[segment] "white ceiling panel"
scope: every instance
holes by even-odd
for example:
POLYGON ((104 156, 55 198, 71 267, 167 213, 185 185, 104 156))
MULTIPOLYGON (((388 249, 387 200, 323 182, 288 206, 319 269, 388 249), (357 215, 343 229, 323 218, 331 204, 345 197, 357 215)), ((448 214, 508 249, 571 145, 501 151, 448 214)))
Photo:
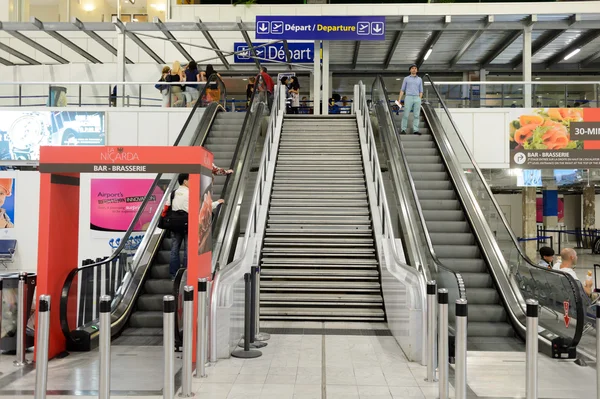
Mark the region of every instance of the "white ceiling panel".
POLYGON ((358 59, 358 63, 369 64, 384 63, 387 53, 395 35, 395 32, 386 32, 386 37, 385 41, 362 41, 361 44, 358 59))
POLYGON ((415 62, 421 50, 433 32, 419 32, 407 31, 403 33, 392 59, 391 64, 407 64, 415 62))
POLYGON ((330 64, 348 64, 352 63, 356 41, 330 41, 330 64))
POLYGON ((457 31, 445 31, 441 36, 433 48, 433 50, 429 58, 424 63, 424 65, 428 64, 446 64, 452 59, 459 50, 463 44, 472 34, 471 32, 457 31))
POLYGON ((535 55, 532 59, 533 63, 540 63, 545 61, 566 47, 585 32, 581 30, 568 30, 547 46, 535 55))
POLYGON ((567 61, 561 60, 560 63, 578 63, 584 60, 588 57, 600 51, 600 38, 597 38, 582 48, 580 52, 568 60, 567 61))
MULTIPOLYGON (((503 64, 510 63, 514 58, 522 53, 523 49, 523 35, 521 35, 497 57, 490 63, 495 64, 503 64)), ((532 32, 532 43, 536 41, 545 31, 536 30, 532 32)))
POLYGON ((472 64, 478 62, 487 56, 490 50, 505 36, 505 32, 499 31, 486 31, 481 35, 463 56, 458 62, 458 64, 472 64))

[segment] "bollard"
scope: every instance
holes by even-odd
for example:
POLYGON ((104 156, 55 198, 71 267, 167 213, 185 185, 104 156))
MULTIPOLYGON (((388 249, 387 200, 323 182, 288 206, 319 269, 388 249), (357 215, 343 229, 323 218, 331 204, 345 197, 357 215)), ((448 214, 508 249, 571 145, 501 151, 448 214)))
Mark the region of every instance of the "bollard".
POLYGON ((46 397, 48 370, 48 357, 49 335, 50 307, 50 296, 46 295, 41 295, 39 298, 38 315, 38 339, 36 347, 36 382, 34 395, 34 399, 45 399, 46 397))
POLYGON ((182 389, 180 397, 189 397, 193 396, 192 389, 192 376, 193 326, 194 291, 192 286, 185 286, 183 294, 183 356, 182 383, 182 389))
POLYGON ((26 328, 27 320, 26 313, 27 279, 27 273, 22 271, 19 275, 18 288, 18 309, 17 324, 16 355, 17 359, 13 363, 15 366, 20 367, 25 365, 28 363, 25 357, 26 351, 26 328))
POLYGON ((458 299, 456 302, 456 320, 455 367, 455 399, 466 399, 467 391, 466 385, 467 359, 467 316, 468 312, 466 299, 458 299))
POLYGON ((252 313, 250 323, 251 321, 250 332, 250 343, 251 347, 256 348, 261 348, 267 346, 267 343, 255 340, 256 327, 259 323, 258 317, 257 310, 260 306, 258 298, 259 298, 257 279, 257 267, 252 265, 250 274, 251 282, 251 307, 252 313))
POLYGON ((435 377, 436 361, 436 339, 437 335, 436 328, 437 324, 436 303, 436 280, 431 280, 427 282, 427 376, 425 381, 432 382, 437 381, 435 377))
POLYGON ((174 347, 175 311, 176 304, 174 296, 170 295, 165 295, 163 298, 163 339, 164 361, 164 370, 163 399, 174 399, 174 376, 175 372, 174 367, 174 347))
POLYGON ((449 344, 448 305, 448 289, 438 289, 438 308, 439 322, 438 345, 438 368, 439 390, 439 399, 449 399, 449 380, 448 376, 449 372, 449 344))
POLYGON ((111 372, 111 296, 104 295, 100 297, 99 332, 100 372, 99 399, 106 399, 110 398, 111 372))
POLYGON ((255 316, 256 320, 255 327, 255 333, 254 335, 255 341, 266 341, 270 339, 270 334, 262 332, 260 332, 260 267, 256 267, 255 274, 256 283, 255 292, 256 299, 255 308, 255 316))
MULTIPOLYGON (((596 367, 597 379, 597 395, 598 399, 600 399, 600 367, 596 367)), ((596 305, 596 328, 598 328, 600 321, 600 304, 596 305)), ((600 353, 600 333, 596 333, 596 340, 597 358, 600 353)), ((0 297, 1 295, 1 290, 0 292, 0 297)))
POLYGON ((250 341, 249 337, 251 336, 251 315, 252 311, 251 306, 251 277, 250 273, 244 273, 245 291, 245 301, 244 305, 245 309, 244 314, 244 338, 244 350, 236 350, 230 355, 237 358, 244 358, 244 359, 260 357, 263 354, 257 350, 250 350, 250 341))
POLYGON ((207 319, 206 315, 207 311, 207 278, 198 279, 198 299, 197 322, 197 341, 196 372, 196 378, 206 378, 207 346, 207 342, 206 338, 207 334, 207 319))
POLYGON ((526 314, 527 318, 526 323, 526 399, 538 399, 538 383, 537 379, 538 359, 538 315, 539 309, 537 300, 529 299, 526 302, 526 314))

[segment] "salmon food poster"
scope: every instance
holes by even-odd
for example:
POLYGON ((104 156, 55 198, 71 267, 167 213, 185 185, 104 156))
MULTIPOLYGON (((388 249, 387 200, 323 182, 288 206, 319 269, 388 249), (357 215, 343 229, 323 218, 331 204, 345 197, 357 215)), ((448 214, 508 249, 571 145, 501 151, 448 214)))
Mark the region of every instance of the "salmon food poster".
MULTIPOLYGON (((154 179, 98 179, 91 179, 91 190, 90 229, 94 231, 113 232, 126 232, 152 185, 154 179)), ((148 202, 144 208, 141 216, 133 229, 138 232, 146 230, 161 202, 164 191, 158 185, 153 191, 148 202)))
POLYGON ((600 108, 538 108, 536 109, 513 109, 509 115, 508 134, 510 145, 510 168, 531 169, 575 169, 596 168, 600 167, 600 108))

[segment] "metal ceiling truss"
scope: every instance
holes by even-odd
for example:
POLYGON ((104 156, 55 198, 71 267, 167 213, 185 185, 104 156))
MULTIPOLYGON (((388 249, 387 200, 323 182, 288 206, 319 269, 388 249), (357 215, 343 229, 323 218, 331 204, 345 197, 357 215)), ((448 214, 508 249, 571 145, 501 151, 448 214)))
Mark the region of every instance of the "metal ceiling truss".
MULTIPOLYGON (((72 18, 72 23, 81 31, 94 40, 103 47, 111 53, 112 55, 117 56, 117 49, 105 40, 94 31, 86 30, 85 31, 83 22, 78 19, 79 18, 72 18)), ((128 64, 134 64, 134 62, 127 57, 125 57, 125 62, 128 64)))
MULTIPOLYGON (((384 63, 384 69, 388 68, 395 53, 398 45, 403 34, 404 30, 398 30, 395 34, 391 44, 386 55, 384 63)), ((409 16, 402 16, 402 23, 404 27, 409 23, 409 16)))
POLYGON ((127 30, 125 25, 122 21, 115 17, 113 17, 113 31, 115 26, 123 33, 125 34, 135 43, 150 56, 153 60, 159 64, 165 64, 165 61, 159 56, 145 43, 133 32, 127 30))
POLYGON ((8 60, 4 58, 0 57, 0 64, 4 65, 5 66, 15 66, 15 64, 8 60))
POLYGON ((255 49, 249 36, 246 28, 240 17, 238 17, 237 20, 237 24, 241 33, 243 37, 246 42, 255 62, 255 64, 259 71, 261 70, 261 66, 255 49))
POLYGON ((512 44, 515 40, 521 36, 522 30, 517 31, 511 31, 504 35, 490 51, 490 52, 481 62, 481 67, 485 68, 490 65, 493 60, 495 59, 512 44))
POLYGON ((494 17, 495 16, 491 15, 487 17, 487 23, 484 29, 479 30, 469 37, 467 40, 450 61, 449 66, 451 68, 455 66, 458 62, 466 53, 471 47, 494 21, 494 17))
POLYGON ((358 58, 361 44, 361 41, 356 41, 355 44, 352 61, 352 68, 355 69, 357 65, 358 58))
POLYGON ((546 62, 546 68, 549 68, 563 60, 565 57, 578 48, 582 48, 594 40, 600 37, 600 29, 593 29, 583 34, 569 44, 557 53, 550 57, 546 62))
POLYGON ((2 50, 13 56, 22 60, 26 62, 30 65, 42 65, 41 63, 34 59, 10 47, 5 44, 0 42, 0 50, 2 50))
POLYGON ((165 25, 158 17, 154 17, 153 21, 163 34, 183 56, 188 62, 193 60, 193 57, 185 50, 181 44, 171 32, 165 25))
POLYGON ((205 26, 199 17, 196 23, 198 26, 199 30, 201 30, 205 38, 210 45, 213 49, 227 70, 231 70, 231 66, 229 62, 225 57, 216 42, 213 38, 209 31, 205 29, 205 26))
POLYGON ((284 40, 283 43, 285 53, 286 57, 286 61, 288 64, 288 69, 291 70, 292 70, 291 57, 287 40, 284 40))
POLYGON ((20 40, 31 47, 49 57, 62 64, 69 64, 69 61, 57 54, 48 49, 40 44, 17 31, 7 31, 7 33, 20 40))
POLYGON ((417 58, 416 63, 416 64, 419 69, 425 60, 425 57, 428 51, 433 48, 440 38, 443 32, 444 31, 434 31, 430 36, 423 47, 422 48, 417 58))
POLYGON ((589 66, 594 62, 599 60, 600 58, 600 51, 599 51, 584 59, 580 64, 580 68, 584 68, 589 66))

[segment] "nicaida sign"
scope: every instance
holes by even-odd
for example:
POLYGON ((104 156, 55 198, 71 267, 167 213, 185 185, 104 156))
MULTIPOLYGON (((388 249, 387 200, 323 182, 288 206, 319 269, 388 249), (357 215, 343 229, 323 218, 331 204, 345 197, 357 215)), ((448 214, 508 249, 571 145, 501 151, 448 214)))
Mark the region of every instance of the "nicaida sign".
POLYGON ((381 16, 256 16, 256 40, 350 40, 354 41, 367 40, 385 40, 385 17, 381 16))
MULTIPOLYGON (((287 62, 287 59, 284 44, 280 42, 276 43, 271 43, 257 42, 251 44, 255 49, 258 58, 260 62, 287 62)), ((292 63, 312 63, 314 59, 314 43, 288 43, 288 53, 292 63)), ((234 43, 234 63, 253 63, 254 59, 247 43, 244 42, 234 43)))

